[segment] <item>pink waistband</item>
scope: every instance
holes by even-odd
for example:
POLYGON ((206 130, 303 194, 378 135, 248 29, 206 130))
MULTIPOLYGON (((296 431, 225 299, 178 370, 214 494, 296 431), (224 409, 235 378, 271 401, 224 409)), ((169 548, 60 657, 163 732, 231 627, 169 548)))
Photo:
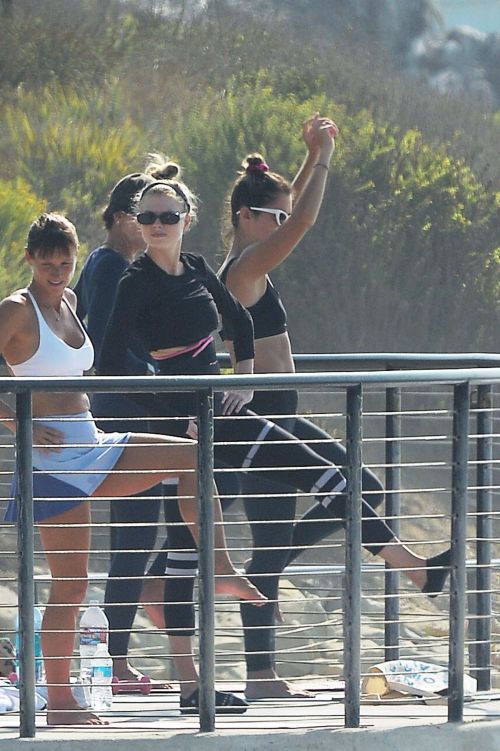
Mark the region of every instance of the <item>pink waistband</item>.
POLYGON ((213 337, 214 336, 210 335, 202 339, 175 352, 164 355, 158 355, 156 356, 152 355, 153 359, 158 361, 170 359, 189 352, 192 352, 192 357, 196 357, 200 353, 210 344, 214 341, 213 337))

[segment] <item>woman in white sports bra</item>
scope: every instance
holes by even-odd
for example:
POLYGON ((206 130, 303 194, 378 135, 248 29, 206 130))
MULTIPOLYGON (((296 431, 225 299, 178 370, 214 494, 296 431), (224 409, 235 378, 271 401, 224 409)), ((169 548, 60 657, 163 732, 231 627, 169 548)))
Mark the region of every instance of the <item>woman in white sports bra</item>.
MULTIPOLYGON (((40 523, 39 531, 52 577, 50 593, 43 621, 42 640, 48 687, 48 725, 74 724, 103 725, 103 720, 76 704, 70 689, 70 667, 77 613, 86 593, 90 535, 90 498, 125 496, 138 493, 173 475, 179 477, 179 496, 184 498, 182 513, 196 535, 196 444, 184 438, 136 433, 103 433, 97 430, 90 412, 88 397, 83 393, 37 393, 33 397, 34 474, 35 520, 40 523), (61 525, 75 525, 70 530, 61 525)), ((0 303, 0 351, 14 376, 80 376, 94 364, 92 344, 75 314, 76 297, 68 286, 75 269, 78 241, 75 227, 63 215, 46 213, 33 223, 29 231, 25 258, 31 268, 33 277, 28 289, 16 291, 0 303)), ((256 601, 265 599, 245 578, 238 575, 227 554, 222 524, 216 524, 216 563, 218 590, 231 593, 237 597, 256 601)), ((15 412, 0 400, 0 419, 11 432, 15 432, 15 412)), ((6 518, 15 520, 15 509, 11 501, 6 518)), ((216 516, 221 519, 218 498, 215 504, 216 516)))

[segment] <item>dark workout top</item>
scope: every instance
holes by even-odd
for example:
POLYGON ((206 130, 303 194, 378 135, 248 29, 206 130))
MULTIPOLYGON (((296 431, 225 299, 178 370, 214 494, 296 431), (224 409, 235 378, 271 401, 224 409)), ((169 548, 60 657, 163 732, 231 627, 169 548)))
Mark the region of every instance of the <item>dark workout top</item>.
POLYGON ((254 358, 253 329, 251 316, 226 288, 202 257, 191 253, 182 253, 180 259, 186 272, 179 276, 170 275, 159 267, 147 254, 143 254, 127 268, 118 285, 114 304, 105 333, 97 369, 100 375, 126 375, 126 353, 131 339, 137 339, 148 352, 174 347, 190 345, 212 334, 218 327, 218 312, 222 318, 224 329, 230 331, 235 344, 235 356, 237 361, 254 358))
MULTIPOLYGON (((123 273, 127 268, 129 264, 122 256, 111 248, 106 246, 100 246, 89 254, 81 271, 80 276, 74 288, 77 298, 77 315, 82 320, 86 319, 88 332, 96 353, 95 361, 98 362, 105 330, 112 308, 118 283, 123 273)), ((148 354, 137 342, 133 342, 129 339, 128 343, 127 364, 127 374, 134 375, 145 374, 151 361, 148 354)))
MULTIPOLYGON (((247 308, 252 318, 254 327, 254 337, 256 340, 284 333, 287 329, 287 314, 279 293, 272 283, 269 277, 266 275, 266 289, 263 295, 254 305, 247 308)), ((237 259, 232 259, 225 267, 220 275, 220 279, 225 283, 230 266, 237 259)), ((223 339, 229 341, 233 340, 231 332, 224 326, 220 333, 223 339)))

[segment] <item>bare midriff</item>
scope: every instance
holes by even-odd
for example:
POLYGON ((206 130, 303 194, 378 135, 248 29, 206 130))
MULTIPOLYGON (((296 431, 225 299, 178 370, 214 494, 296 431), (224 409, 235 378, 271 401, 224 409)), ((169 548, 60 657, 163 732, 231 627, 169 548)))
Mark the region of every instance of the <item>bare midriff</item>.
MULTIPOLYGON (((255 349, 254 372, 259 374, 270 373, 291 373, 295 372, 292 351, 288 333, 284 332, 276 335, 256 340, 255 343, 255 349)), ((226 341, 225 343, 234 363, 234 351, 232 342, 226 341)))
POLYGON ((37 393, 33 395, 33 417, 48 417, 54 415, 68 415, 81 413, 89 410, 90 404, 87 394, 80 392, 75 393, 63 392, 56 392, 52 393, 37 393))

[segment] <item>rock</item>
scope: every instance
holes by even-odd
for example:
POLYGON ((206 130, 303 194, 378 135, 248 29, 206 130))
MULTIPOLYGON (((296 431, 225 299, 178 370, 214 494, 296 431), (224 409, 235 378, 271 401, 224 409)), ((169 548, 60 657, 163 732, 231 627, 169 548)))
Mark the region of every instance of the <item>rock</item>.
POLYGON ((466 56, 471 59, 479 55, 488 35, 485 33, 468 26, 461 26, 453 29, 448 33, 446 38, 459 44, 463 51, 464 56, 466 56))

